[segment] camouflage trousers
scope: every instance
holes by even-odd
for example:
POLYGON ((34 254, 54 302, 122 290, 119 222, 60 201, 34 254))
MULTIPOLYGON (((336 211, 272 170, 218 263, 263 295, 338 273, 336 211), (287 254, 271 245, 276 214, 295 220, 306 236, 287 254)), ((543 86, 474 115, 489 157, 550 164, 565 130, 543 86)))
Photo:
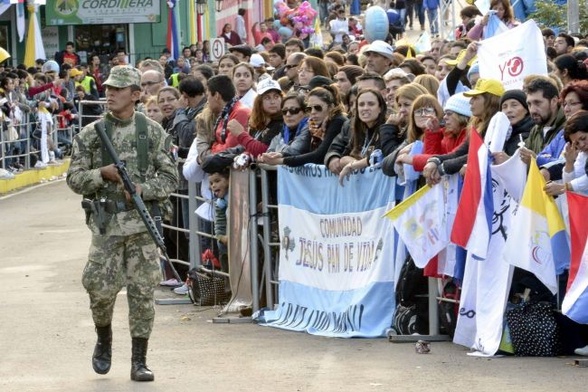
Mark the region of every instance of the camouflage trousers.
POLYGON ((147 232, 126 236, 107 236, 93 235, 89 253, 89 258, 83 273, 82 282, 90 297, 90 306, 95 326, 105 326, 111 324, 117 295, 122 288, 126 286, 129 311, 129 323, 131 337, 142 338, 149 338, 152 330, 154 318, 154 291, 161 278, 159 256, 156 246, 147 232))

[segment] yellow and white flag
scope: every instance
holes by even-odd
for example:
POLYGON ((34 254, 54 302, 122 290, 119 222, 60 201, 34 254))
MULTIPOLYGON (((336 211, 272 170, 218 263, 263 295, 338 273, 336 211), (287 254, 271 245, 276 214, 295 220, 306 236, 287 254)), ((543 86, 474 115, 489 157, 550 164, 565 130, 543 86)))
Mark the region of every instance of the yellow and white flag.
POLYGON ((395 228, 403 242, 406 246, 417 267, 424 268, 430 260, 449 244, 449 230, 447 226, 447 215, 445 199, 445 190, 442 182, 432 187, 426 186, 421 188, 385 214, 387 218, 391 219, 395 228))
POLYGON ((557 293, 558 286, 556 274, 556 265, 569 264, 570 254, 564 223, 560 213, 552 196, 547 195, 543 189, 545 185, 545 181, 535 161, 532 161, 529 166, 529 172, 527 181, 520 204, 512 221, 512 225, 509 231, 504 251, 504 259, 511 264, 533 273, 553 294, 557 293))

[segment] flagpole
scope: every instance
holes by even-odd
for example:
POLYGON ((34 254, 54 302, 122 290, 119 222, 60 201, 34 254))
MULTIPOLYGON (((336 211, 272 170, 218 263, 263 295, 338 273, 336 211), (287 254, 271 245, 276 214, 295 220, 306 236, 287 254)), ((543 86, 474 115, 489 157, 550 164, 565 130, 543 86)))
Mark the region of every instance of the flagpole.
POLYGON ((36 51, 35 48, 36 44, 35 39, 36 34, 35 29, 36 9, 36 5, 30 3, 26 6, 29 13, 29 24, 26 36, 24 63, 27 67, 35 67, 35 55, 36 51))
POLYGON ((188 46, 197 42, 197 28, 196 17, 197 19, 195 8, 195 0, 188 0, 189 2, 189 13, 190 35, 190 42, 188 42, 186 46, 188 46))

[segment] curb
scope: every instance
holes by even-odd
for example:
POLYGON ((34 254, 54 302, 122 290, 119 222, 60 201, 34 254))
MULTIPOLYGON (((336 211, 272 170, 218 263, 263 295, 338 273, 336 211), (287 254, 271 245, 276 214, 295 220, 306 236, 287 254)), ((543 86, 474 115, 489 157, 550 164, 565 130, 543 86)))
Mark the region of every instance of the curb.
POLYGON ((20 173, 15 174, 15 177, 11 179, 0 179, 0 195, 4 195, 10 192, 29 186, 54 180, 63 176, 64 176, 68 169, 70 164, 70 159, 64 159, 62 163, 54 165, 49 165, 45 168, 41 169, 37 169, 33 168, 20 173))

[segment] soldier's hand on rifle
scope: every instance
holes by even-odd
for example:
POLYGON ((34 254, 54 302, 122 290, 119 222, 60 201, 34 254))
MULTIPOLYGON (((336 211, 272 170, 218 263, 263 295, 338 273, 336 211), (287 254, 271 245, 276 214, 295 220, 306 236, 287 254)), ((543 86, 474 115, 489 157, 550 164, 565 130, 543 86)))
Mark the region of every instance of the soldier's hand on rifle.
POLYGON ((122 182, 122 180, 119 174, 118 170, 114 164, 109 164, 111 165, 104 166, 100 168, 100 173, 102 178, 106 181, 114 182, 118 183, 122 182))
MULTIPOLYGON (((134 184, 136 193, 140 198, 142 195, 142 189, 141 185, 137 184, 134 184)), ((125 190, 125 197, 128 203, 129 202, 130 202, 132 198, 128 191, 125 190)))

